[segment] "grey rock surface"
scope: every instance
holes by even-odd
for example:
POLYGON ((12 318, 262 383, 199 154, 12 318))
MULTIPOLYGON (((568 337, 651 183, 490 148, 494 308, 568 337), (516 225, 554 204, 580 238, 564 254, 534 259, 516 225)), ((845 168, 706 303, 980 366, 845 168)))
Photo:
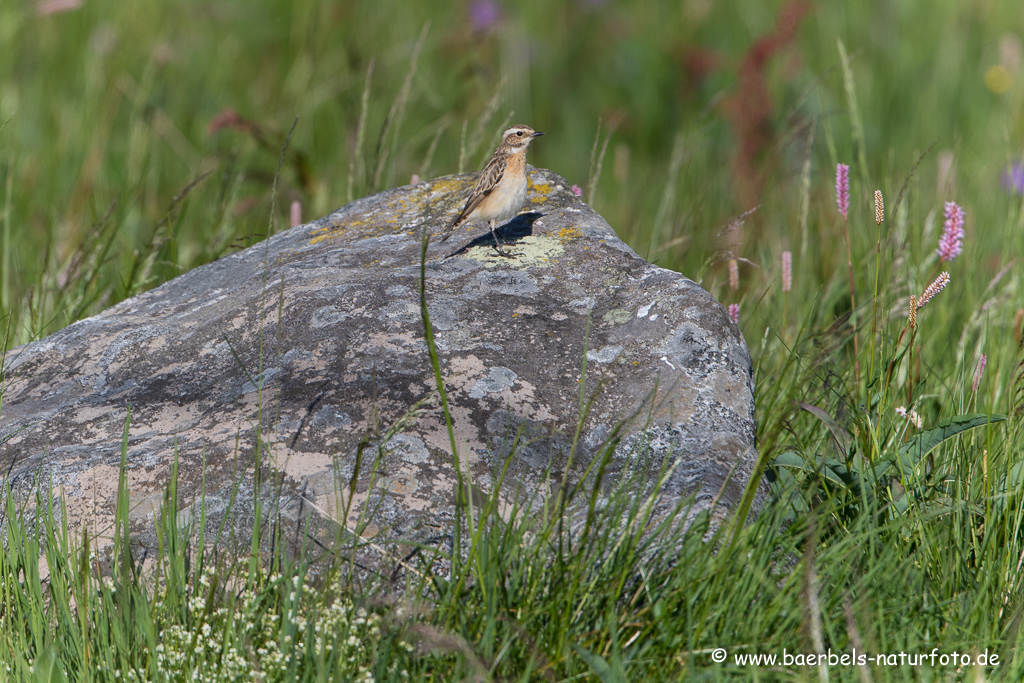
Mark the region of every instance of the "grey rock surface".
MULTIPOLYGON (((225 514, 243 536, 257 498, 287 521, 310 521, 308 533, 328 543, 340 526, 373 543, 369 555, 401 542, 445 543, 454 520, 456 472, 426 344, 419 302, 421 229, 438 234, 461 206, 473 176, 451 176, 383 192, 193 271, 43 339, 7 353, 0 418, 0 452, 14 485, 25 489, 40 475, 66 497, 72 528, 85 524, 102 538, 114 511, 122 434, 131 407, 127 457, 134 531, 150 529, 177 451, 185 520, 192 520, 205 473, 207 522, 214 528, 225 514), (253 476, 258 453, 262 485, 253 476)), ((659 498, 662 511, 693 493, 696 510, 733 508, 739 500, 756 462, 752 367, 747 347, 723 307, 695 282, 642 260, 554 173, 531 168, 527 208, 500 232, 518 258, 497 257, 485 226, 479 225, 428 251, 425 292, 452 411, 461 467, 478 489, 488 493, 511 452, 503 495, 534 494, 562 477, 579 417, 582 368, 586 358, 585 395, 594 399, 568 473, 577 480, 625 419, 608 474, 608 485, 638 470, 648 489, 662 467, 674 465, 659 498), (518 429, 519 448, 509 450, 518 429)))

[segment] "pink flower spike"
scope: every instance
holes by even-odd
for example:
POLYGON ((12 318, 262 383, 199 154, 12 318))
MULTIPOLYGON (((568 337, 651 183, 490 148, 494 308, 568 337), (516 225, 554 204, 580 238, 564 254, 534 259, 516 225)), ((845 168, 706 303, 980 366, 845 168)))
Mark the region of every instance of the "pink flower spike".
POLYGON ((986 366, 987 360, 986 354, 981 354, 977 364, 972 383, 972 393, 977 393, 978 387, 986 366))
POLYGON ((733 322, 738 325, 739 319, 739 304, 730 304, 728 308, 729 315, 733 322))
POLYGON ((575 184, 571 186, 571 190, 575 196, 580 197, 582 194, 582 190, 579 186, 575 184))
POLYGON ((962 252, 962 243, 964 236, 964 211, 954 202, 945 202, 945 212, 944 231, 940 238, 936 252, 941 261, 950 261, 962 252))
POLYGON ((295 227, 302 224, 302 203, 296 200, 291 203, 290 208, 290 226, 295 227))
POLYGON ((792 283, 792 254, 789 250, 782 252, 782 291, 785 293, 791 291, 792 283))
POLYGON ((848 217, 849 203, 849 166, 845 164, 839 163, 836 169, 836 193, 838 210, 845 220, 848 217))
POLYGON ((82 5, 82 0, 40 0, 36 6, 36 13, 40 16, 45 16, 79 9, 82 5))

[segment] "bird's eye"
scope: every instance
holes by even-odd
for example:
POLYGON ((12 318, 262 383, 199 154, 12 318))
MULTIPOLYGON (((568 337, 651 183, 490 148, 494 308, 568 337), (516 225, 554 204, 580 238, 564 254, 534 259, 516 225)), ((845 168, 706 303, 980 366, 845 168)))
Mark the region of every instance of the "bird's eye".
POLYGON ((521 131, 517 131, 516 134, 519 138, 520 137, 523 135, 523 132, 521 131))

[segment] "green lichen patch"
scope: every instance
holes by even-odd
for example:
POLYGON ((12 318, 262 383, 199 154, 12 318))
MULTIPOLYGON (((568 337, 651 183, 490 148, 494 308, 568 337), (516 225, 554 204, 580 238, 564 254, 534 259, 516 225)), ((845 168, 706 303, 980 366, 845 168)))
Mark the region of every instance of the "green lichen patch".
POLYGON ((516 240, 512 243, 506 245, 505 249, 515 254, 515 258, 508 258, 498 255, 492 244, 488 243, 474 246, 468 249, 463 256, 483 263, 489 268, 502 264, 517 269, 524 269, 536 267, 547 267, 566 251, 563 243, 556 237, 548 235, 529 235, 516 240))
POLYGON ((608 323, 617 325, 626 323, 632 319, 633 313, 629 310, 618 308, 610 310, 603 316, 602 320, 608 323))

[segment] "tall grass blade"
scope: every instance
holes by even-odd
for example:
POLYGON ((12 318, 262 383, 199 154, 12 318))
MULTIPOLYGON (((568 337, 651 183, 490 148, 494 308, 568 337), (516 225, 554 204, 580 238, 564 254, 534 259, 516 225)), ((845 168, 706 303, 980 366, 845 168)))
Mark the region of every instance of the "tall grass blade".
POLYGON ((866 149, 866 142, 863 123, 857 98, 855 82, 852 70, 845 46, 841 38, 837 38, 837 42, 843 74, 843 82, 852 129, 852 135, 857 151, 857 163, 863 189, 870 187, 866 149))
POLYGON ((357 179, 361 194, 365 185, 365 174, 363 158, 363 151, 366 123, 368 113, 372 78, 374 67, 374 59, 371 57, 368 64, 360 104, 360 112, 357 124, 355 138, 353 154, 350 158, 347 191, 347 202, 351 203, 354 198, 357 179))
MULTIPOLYGON (((430 26, 429 20, 424 25, 415 44, 406 75, 395 101, 389 109, 385 118, 377 143, 375 168, 370 189, 371 194, 377 192, 380 188, 385 167, 396 149, 399 132, 411 91, 413 77, 415 73, 423 45, 430 26)), ((389 178, 393 177, 394 171, 393 166, 389 178)))

